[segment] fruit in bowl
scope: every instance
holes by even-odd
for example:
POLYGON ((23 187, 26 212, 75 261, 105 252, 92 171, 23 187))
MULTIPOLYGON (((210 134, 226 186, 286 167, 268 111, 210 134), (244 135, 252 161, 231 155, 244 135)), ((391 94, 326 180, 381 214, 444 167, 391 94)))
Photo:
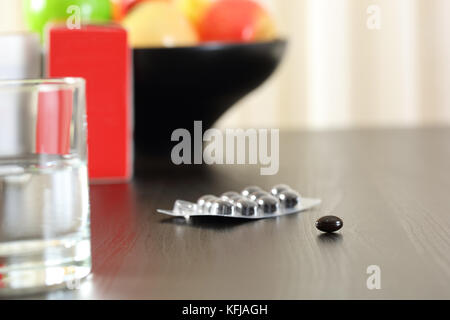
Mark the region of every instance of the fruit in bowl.
MULTIPOLYGON (((109 0, 111 1, 112 9, 112 16, 114 21, 120 22, 128 13, 130 11, 138 4, 144 1, 157 1, 155 0, 109 0)), ((157 0, 160 1, 165 1, 169 2, 172 0, 157 0)))
POLYGON ((273 40, 277 34, 275 23, 268 11, 257 2, 250 0, 219 0, 214 3, 206 12, 200 24, 199 29, 200 37, 202 41, 248 42, 253 41, 266 41, 273 40))
POLYGON ((276 24, 269 12, 257 0, 25 0, 24 5, 26 22, 30 30, 43 35, 45 25, 49 22, 64 21, 77 12, 68 9, 72 6, 79 7, 80 21, 84 24, 91 23, 120 22, 128 30, 131 46, 135 48, 152 47, 192 46, 203 42, 243 42, 266 41, 274 40, 277 36, 276 24))
POLYGON ((135 48, 156 47, 164 47, 185 46, 196 45, 198 42, 198 37, 196 32, 186 17, 178 10, 174 4, 162 1, 145 1, 136 5, 123 20, 122 24, 127 30, 129 34, 129 39, 131 46, 135 48))
POLYGON ((111 18, 111 5, 110 0, 25 0, 24 5, 25 19, 28 26, 29 30, 43 35, 45 26, 48 22, 55 21, 65 21, 73 12, 69 11, 70 6, 74 5, 80 7, 80 18, 83 23, 94 22, 108 22, 111 18))
POLYGON ((272 41, 277 37, 277 28, 274 20, 267 10, 258 2, 251 0, 158 0, 137 1, 123 0, 113 0, 129 4, 132 8, 122 21, 123 26, 128 29, 131 44, 134 48, 155 47, 166 47, 195 45, 201 42, 224 42, 228 43, 241 42, 272 41))
POLYGON ((174 0, 177 7, 190 21, 194 25, 197 29, 199 25, 203 18, 205 13, 212 4, 212 0, 174 0))
POLYGON ((132 8, 136 5, 145 0, 111 0, 112 8, 112 15, 114 20, 117 21, 121 21, 132 8))

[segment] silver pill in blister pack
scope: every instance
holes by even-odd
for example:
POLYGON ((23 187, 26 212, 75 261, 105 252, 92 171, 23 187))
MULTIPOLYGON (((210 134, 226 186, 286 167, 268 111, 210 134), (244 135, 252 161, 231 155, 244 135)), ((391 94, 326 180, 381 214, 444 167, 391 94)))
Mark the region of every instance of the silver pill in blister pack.
POLYGON ((181 200, 177 200, 174 205, 173 210, 163 210, 159 209, 158 212, 174 216, 181 216, 185 217, 196 216, 219 216, 236 218, 261 219, 277 217, 302 211, 313 207, 320 204, 321 200, 317 199, 301 197, 297 191, 284 184, 275 185, 268 193, 256 185, 247 187, 240 193, 233 191, 224 192, 219 198, 213 195, 205 195, 198 199, 197 203, 181 200))
POLYGON ((212 195, 205 195, 198 199, 197 204, 199 210, 203 213, 210 213, 210 212, 213 202, 217 200, 218 199, 216 196, 212 195))
POLYGON ((250 216, 254 216, 257 214, 258 210, 258 204, 255 202, 251 200, 243 198, 243 199, 238 200, 235 204, 237 213, 247 217, 250 216))
POLYGON ((211 212, 212 214, 221 215, 232 215, 234 207, 234 205, 228 201, 219 199, 219 200, 214 201, 211 208, 211 212))
POLYGON ((288 185, 284 184, 280 184, 275 186, 271 189, 271 191, 272 195, 277 196, 283 191, 292 190, 288 185))
POLYGON ((237 192, 233 191, 228 191, 230 192, 226 192, 221 195, 221 199, 224 200, 233 202, 243 197, 242 196, 242 195, 237 192))
POLYGON ((260 187, 256 186, 248 186, 250 187, 246 187, 241 193, 243 196, 247 197, 251 194, 257 191, 262 191, 262 189, 260 187))
POLYGON ((227 201, 231 202, 232 204, 236 204, 237 201, 242 199, 246 199, 246 198, 240 195, 238 197, 236 196, 237 197, 233 197, 227 201))
POLYGON ((264 196, 259 198, 257 201, 258 206, 263 214, 273 214, 277 211, 279 207, 279 203, 278 199, 270 195, 266 196, 264 196))
POLYGON ((260 197, 271 195, 268 192, 261 190, 251 193, 248 197, 249 199, 253 201, 257 201, 260 197))
POLYGON ((277 195, 283 207, 288 209, 296 207, 300 202, 300 195, 296 192, 292 190, 286 190, 281 192, 277 195))

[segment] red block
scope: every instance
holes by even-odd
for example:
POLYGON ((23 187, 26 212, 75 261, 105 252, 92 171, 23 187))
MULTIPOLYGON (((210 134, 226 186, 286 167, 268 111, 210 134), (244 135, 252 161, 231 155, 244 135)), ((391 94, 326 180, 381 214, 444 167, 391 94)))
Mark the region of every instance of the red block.
POLYGON ((56 26, 49 27, 47 55, 47 72, 49 77, 83 77, 86 81, 87 114, 88 124, 88 156, 89 178, 96 180, 129 180, 132 175, 132 142, 131 99, 131 52, 127 42, 127 33, 123 28, 114 25, 102 26, 89 25, 83 26, 79 29, 69 29, 64 26, 56 26))

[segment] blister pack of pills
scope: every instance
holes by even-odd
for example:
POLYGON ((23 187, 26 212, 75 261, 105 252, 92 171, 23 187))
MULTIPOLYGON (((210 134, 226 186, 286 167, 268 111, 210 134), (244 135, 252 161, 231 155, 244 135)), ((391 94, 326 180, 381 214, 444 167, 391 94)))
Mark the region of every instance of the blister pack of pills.
POLYGON ((268 192, 257 186, 251 186, 246 188, 240 193, 233 191, 225 192, 219 197, 212 195, 207 195, 203 196, 195 203, 182 200, 176 200, 173 210, 158 210, 159 213, 180 217, 201 216, 220 216, 234 218, 259 219, 272 218, 295 213, 309 209, 320 204, 322 200, 303 197, 296 191, 285 185, 276 185, 268 192))

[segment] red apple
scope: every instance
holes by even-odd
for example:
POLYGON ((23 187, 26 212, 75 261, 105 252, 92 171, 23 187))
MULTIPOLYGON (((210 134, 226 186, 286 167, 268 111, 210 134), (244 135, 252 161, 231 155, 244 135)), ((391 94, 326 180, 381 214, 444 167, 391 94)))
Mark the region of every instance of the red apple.
POLYGON ((218 0, 210 6, 200 23, 199 30, 200 37, 202 41, 246 42, 270 40, 276 37, 276 29, 274 21, 266 9, 257 2, 250 0, 218 0))

